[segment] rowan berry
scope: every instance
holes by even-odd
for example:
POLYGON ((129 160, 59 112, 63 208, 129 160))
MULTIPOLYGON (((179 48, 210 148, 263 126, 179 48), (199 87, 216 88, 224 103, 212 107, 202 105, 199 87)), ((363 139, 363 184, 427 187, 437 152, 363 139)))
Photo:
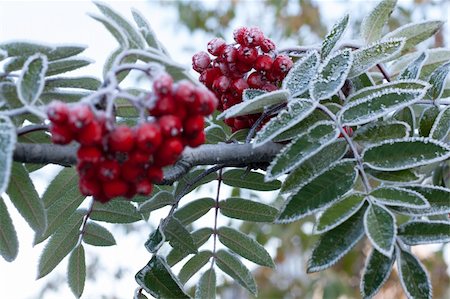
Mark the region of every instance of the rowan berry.
POLYGON ((109 181, 103 182, 102 187, 103 187, 103 191, 106 197, 110 199, 115 197, 124 196, 125 196, 128 190, 128 185, 125 181, 119 180, 112 180, 114 181, 109 181))
POLYGON ((209 57, 208 53, 207 53, 203 51, 196 53, 192 58, 192 65, 194 70, 200 73, 202 72, 210 65, 211 61, 210 57, 209 57))
POLYGON ((162 134, 166 137, 175 137, 180 135, 183 129, 181 120, 177 116, 171 115, 165 115, 158 119, 158 124, 161 129, 162 134))
POLYGON ((88 124, 94 119, 94 115, 91 109, 88 105, 85 104, 81 104, 76 106, 71 109, 68 118, 68 122, 69 126, 73 131, 77 131, 82 128, 88 124))
POLYGON ((73 141, 74 137, 75 137, 74 134, 70 128, 65 125, 57 124, 55 123, 50 126, 51 139, 52 143, 65 145, 73 141))
POLYGON ((134 134, 132 129, 125 125, 119 125, 113 129, 110 133, 108 137, 108 141, 109 149, 115 152, 128 152, 132 150, 134 146, 135 140, 134 134))
POLYGON ((67 122, 69 113, 69 109, 68 105, 60 101, 52 101, 49 105, 47 109, 47 115, 50 121, 57 124, 63 124, 67 122))
MULTIPOLYGON (((156 151, 162 141, 162 135, 160 127, 157 123, 144 123, 139 126, 136 131, 136 142, 137 148, 147 153, 152 153, 156 151)), ((165 116, 161 117, 164 118, 165 116)))

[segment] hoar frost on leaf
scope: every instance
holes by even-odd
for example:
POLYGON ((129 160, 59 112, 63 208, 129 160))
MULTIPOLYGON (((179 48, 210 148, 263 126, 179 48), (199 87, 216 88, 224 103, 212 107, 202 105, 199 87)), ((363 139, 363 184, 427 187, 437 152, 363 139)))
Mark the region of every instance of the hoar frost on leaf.
POLYGON ((383 0, 363 19, 360 29, 361 35, 367 43, 373 42, 379 39, 382 35, 382 31, 395 7, 398 0, 383 0))
POLYGON ((431 87, 427 92, 424 98, 435 100, 439 99, 441 97, 444 90, 446 79, 450 71, 450 62, 439 67, 434 71, 431 74, 429 80, 430 85, 431 83, 431 87))
POLYGON ((242 101, 248 101, 253 99, 258 96, 268 93, 268 92, 264 90, 248 88, 243 91, 242 97, 242 101))
POLYGON ((334 48, 338 43, 344 34, 348 25, 349 17, 348 13, 342 18, 335 24, 333 26, 329 33, 326 35, 323 41, 321 49, 321 57, 320 57, 322 60, 326 58, 332 51, 334 48))
POLYGON ((423 185, 413 184, 402 186, 407 189, 415 191, 419 193, 424 196, 430 205, 430 208, 424 208, 416 209, 418 208, 396 207, 390 208, 397 213, 406 215, 411 216, 424 216, 441 215, 450 213, 450 189, 439 186, 429 185, 423 185))
POLYGON ((4 192, 8 186, 10 177, 13 158, 13 153, 17 139, 14 125, 8 117, 0 115, 0 195, 4 192))
POLYGON ((358 143, 365 144, 373 144, 388 139, 393 139, 404 138, 410 136, 411 128, 406 122, 393 120, 386 121, 381 121, 373 122, 358 128, 353 137, 353 140, 358 143))
POLYGON ((428 58, 428 56, 427 52, 424 52, 421 54, 412 62, 397 76, 397 80, 408 79, 418 79, 421 70, 424 63, 428 58))
POLYGON ((423 195, 415 191, 399 187, 391 186, 383 186, 375 189, 371 191, 370 195, 377 201, 385 205, 392 206, 397 206, 417 208, 426 208, 431 206, 423 195))
POLYGON ((395 258, 391 257, 390 258, 380 253, 376 249, 372 249, 371 253, 369 255, 366 260, 360 284, 360 290, 363 298, 372 298, 381 288, 388 279, 393 268, 393 265, 395 261, 395 258))
POLYGON ((45 81, 45 77, 48 67, 48 61, 47 57, 41 54, 36 54, 29 57, 26 61, 23 67, 19 78, 17 82, 17 93, 21 102, 25 105, 33 105, 37 100, 42 92, 44 88, 45 81))
POLYGON ((442 110, 439 114, 435 120, 430 132, 429 136, 434 139, 442 141, 444 141, 449 138, 450 132, 450 106, 448 106, 442 110))
MULTIPOLYGON (((313 78, 316 72, 320 59, 319 54, 315 51, 310 51, 304 57, 297 61, 294 65, 290 70, 285 78, 282 83, 282 89, 286 89, 290 91, 292 98, 301 95, 308 90, 311 79, 313 78)), ((244 91, 244 96, 246 91, 250 89, 248 89, 244 91)))
MULTIPOLYGON (((420 72, 420 78, 424 79, 428 78, 431 73, 437 68, 450 60, 450 50, 447 48, 436 48, 432 49, 428 49, 424 51, 428 56, 423 63, 420 72)), ((394 62, 388 68, 389 73, 393 76, 400 73, 402 71, 410 64, 422 54, 421 52, 415 52, 408 54, 404 55, 398 59, 394 62)))
POLYGON ((374 247, 376 249, 385 256, 390 257, 392 256, 394 249, 394 245, 397 232, 396 220, 392 212, 388 211, 384 206, 372 203, 366 211, 364 217, 364 226, 366 234, 369 239, 374 247))
POLYGON ((450 241, 450 222, 446 221, 426 220, 415 220, 402 224, 399 228, 398 234, 401 240, 406 244, 411 245, 415 245, 437 243, 445 243, 450 241))

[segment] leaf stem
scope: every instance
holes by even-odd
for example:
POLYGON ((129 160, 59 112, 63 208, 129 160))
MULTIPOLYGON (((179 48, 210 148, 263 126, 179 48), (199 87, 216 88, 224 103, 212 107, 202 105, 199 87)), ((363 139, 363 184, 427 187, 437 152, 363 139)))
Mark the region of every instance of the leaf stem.
POLYGON ((220 169, 218 173, 218 181, 216 197, 215 202, 215 215, 214 220, 213 235, 213 252, 212 256, 213 256, 211 263, 211 268, 213 268, 215 262, 215 258, 217 245, 217 230, 219 206, 220 195, 220 191, 222 182, 222 169, 220 169))
POLYGON ((94 202, 94 198, 91 198, 91 202, 89 203, 89 207, 87 212, 83 219, 79 235, 79 237, 76 248, 77 247, 81 244, 83 237, 86 231, 86 227, 87 221, 89 218, 93 210, 94 202))
POLYGON ((49 126, 44 124, 37 124, 35 125, 31 125, 23 127, 17 130, 17 135, 20 136, 25 135, 29 133, 41 130, 49 131, 49 126))
POLYGON ((387 82, 391 82, 391 78, 389 74, 385 68, 382 64, 378 64, 376 65, 378 69, 379 69, 383 76, 386 80, 387 82))
POLYGON ((286 105, 286 103, 282 103, 282 104, 277 105, 265 110, 264 111, 261 115, 255 122, 250 129, 247 135, 246 139, 246 143, 249 143, 256 133, 256 131, 263 121, 269 116, 274 113, 278 112, 283 109, 286 105))

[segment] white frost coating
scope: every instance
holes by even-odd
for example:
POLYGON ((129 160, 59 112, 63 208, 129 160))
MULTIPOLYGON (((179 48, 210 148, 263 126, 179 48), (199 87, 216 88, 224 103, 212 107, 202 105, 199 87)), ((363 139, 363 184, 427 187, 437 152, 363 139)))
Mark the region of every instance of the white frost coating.
MULTIPOLYGON (((302 157, 298 160, 292 161, 295 162, 289 165, 276 173, 272 173, 273 167, 277 164, 279 157, 283 157, 292 147, 298 140, 308 135, 315 129, 320 126, 326 125, 330 126, 334 126, 336 124, 333 122, 324 120, 317 122, 304 133, 295 138, 289 145, 284 147, 271 162, 266 172, 265 181, 271 181, 295 168, 314 155, 328 145, 335 141, 339 135, 339 130, 336 128, 334 128, 334 136, 328 136, 332 133, 330 133, 322 137, 329 137, 315 149, 306 153, 302 153, 302 157)), ((300 153, 296 153, 295 158, 297 159, 300 153)), ((313 140, 312 141, 321 141, 320 140, 313 140)), ((308 139, 310 142, 312 140, 308 138, 308 139)))
POLYGON ((370 140, 367 141, 365 140, 358 141, 356 137, 360 135, 365 133, 369 130, 376 127, 384 126, 397 125, 401 125, 405 127, 405 135, 399 138, 405 138, 410 136, 411 128, 411 126, 407 123, 403 121, 395 120, 386 120, 388 121, 376 122, 370 123, 361 127, 357 129, 353 138, 356 142, 360 142, 366 144, 370 144, 370 140))
MULTIPOLYGON (((428 49, 424 51, 428 54, 428 57, 423 64, 422 67, 432 64, 438 63, 442 64, 448 62, 450 59, 450 50, 447 48, 436 48, 432 49, 428 49)), ((390 74, 393 75, 397 74, 407 67, 412 61, 418 58, 422 54, 419 52, 415 52, 413 53, 407 54, 401 57, 391 65, 388 69, 390 74)))
POLYGON ((291 93, 293 98, 304 93, 304 92, 308 90, 310 82, 312 78, 315 74, 320 60, 320 57, 317 51, 309 51, 303 59, 298 60, 290 70, 285 78, 282 83, 282 89, 288 89, 291 93))
POLYGON ((334 52, 333 55, 329 55, 319 66, 316 77, 310 83, 309 91, 312 98, 317 101, 321 100, 326 99, 335 94, 341 89, 344 84, 352 65, 353 61, 353 54, 350 49, 345 49, 338 51, 334 52), (331 67, 331 73, 326 77, 323 76, 323 72, 326 67, 331 67), (341 61, 337 61, 333 66, 332 60, 341 58, 341 61), (334 89, 329 89, 331 87, 334 89))
POLYGON ((427 208, 431 207, 431 206, 427 200, 423 195, 416 191, 399 187, 391 186, 382 186, 371 191, 373 192, 380 189, 386 189, 397 190, 399 191, 408 193, 413 195, 422 200, 422 204, 420 205, 409 203, 399 200, 393 200, 376 196, 372 194, 371 197, 376 201, 389 206, 397 206, 409 208, 427 208))
POLYGON ((372 9, 370 13, 363 18, 360 28, 361 37, 368 43, 370 43, 380 38, 382 34, 383 29, 396 5, 397 0, 382 0, 377 6, 372 9))
POLYGON ((371 168, 376 170, 387 171, 397 171, 424 165, 426 164, 430 164, 444 160, 450 157, 450 145, 448 145, 443 142, 437 141, 433 139, 424 137, 408 137, 410 138, 396 139, 386 140, 370 146, 364 149, 361 155, 363 159, 364 164, 365 164, 371 168), (449 151, 445 155, 431 159, 420 161, 415 162, 417 163, 412 163, 404 165, 400 167, 389 168, 377 166, 370 163, 364 161, 364 156, 367 151, 373 148, 386 144, 391 144, 397 143, 412 142, 421 142, 426 144, 431 143, 442 147, 443 149, 449 151))
POLYGON ((0 115, 0 171, 2 171, 0 178, 0 194, 4 193, 8 186, 10 178, 13 159, 13 153, 17 139, 14 125, 8 117, 0 115))
POLYGON ((365 263, 361 277, 360 284, 360 291, 363 298, 367 298, 371 298, 377 294, 380 289, 381 289, 388 279, 389 278, 393 268, 393 261, 391 261, 391 265, 388 271, 382 281, 376 289, 374 289, 372 295, 369 297, 369 295, 364 293, 364 288, 365 282, 364 278, 366 273, 368 269, 369 262, 372 257, 374 253, 375 249, 372 249, 371 253, 369 255, 366 259, 365 263))
POLYGON ((428 58, 429 57, 428 53, 424 51, 420 56, 411 63, 401 72, 397 78, 398 80, 405 79, 418 79, 421 70, 425 62, 428 58), (414 77, 409 77, 414 74, 414 77))
POLYGON ((248 88, 243 91, 242 97, 242 101, 248 101, 253 99, 257 96, 262 95, 268 93, 267 91, 259 89, 248 88))
MULTIPOLYGON (((402 263, 401 255, 402 255, 401 251, 402 251, 398 246, 396 250, 397 254, 397 264, 399 279, 403 288, 404 291, 408 298, 409 299, 418 299, 411 295, 404 282, 403 274, 401 265, 402 263)), ((421 269, 425 274, 427 279, 427 283, 429 290, 428 298, 423 298, 426 299, 432 299, 432 286, 431 281, 429 277, 429 275, 425 268, 422 264, 415 256, 410 253, 406 253, 409 254, 414 258, 421 269)))
MULTIPOLYGON (((32 106, 36 101, 38 99, 44 88, 45 82, 45 74, 48 68, 48 60, 46 56, 38 53, 29 57, 24 64, 17 82, 17 93, 20 100, 25 106, 32 106), (42 66, 39 72, 39 76, 37 80, 32 83, 38 84, 37 88, 31 96, 31 98, 24 94, 26 86, 24 86, 24 78, 28 73, 30 64, 31 64, 37 60, 41 60, 42 66)), ((26 91, 29 93, 29 90, 26 91)), ((32 87, 35 88, 35 86, 32 87)))
POLYGON ((350 78, 355 77, 363 73, 378 64, 388 61, 395 56, 400 53, 405 44, 406 40, 405 38, 392 38, 384 41, 378 41, 364 48, 357 50, 353 52, 354 56, 354 60, 348 76, 350 78))
POLYGON ((98 15, 91 13, 87 13, 88 16, 99 22, 103 24, 106 29, 110 32, 119 43, 122 47, 126 49, 129 48, 129 44, 127 36, 125 32, 114 22, 110 19, 103 16, 98 15))
POLYGON ((396 218, 395 218, 394 214, 387 209, 380 205, 374 204, 372 203, 366 211, 363 218, 364 228, 365 231, 367 236, 374 248, 382 254, 389 258, 391 258, 394 251, 394 247, 395 241, 397 234, 396 218), (384 250, 386 249, 380 247, 378 243, 375 241, 371 235, 367 221, 369 211, 373 208, 371 207, 375 205, 386 212, 390 215, 392 219, 393 229, 393 235, 392 237, 390 246, 388 250, 384 250))
POLYGON ((321 51, 321 59, 323 59, 328 56, 338 43, 344 34, 348 26, 349 17, 348 13, 337 22, 335 23, 330 31, 325 37, 322 44, 321 51))
POLYGON ((0 61, 9 56, 8 55, 8 54, 6 50, 0 49, 0 61))
POLYGON ((450 132, 450 106, 447 106, 444 110, 440 111, 433 124, 429 135, 432 138, 437 140, 444 141, 449 136, 450 132))
MULTIPOLYGON (((450 222, 442 220, 436 220, 423 219, 419 220, 414 220, 403 224, 398 228, 400 232, 406 227, 410 225, 413 225, 418 223, 429 224, 442 224, 447 226, 449 231, 449 233, 444 237, 438 240, 435 238, 431 238, 421 237, 416 235, 414 237, 416 240, 413 245, 429 244, 436 243, 445 243, 450 241, 450 222), (420 238, 422 240, 418 241, 416 241, 420 238)), ((408 238, 404 238, 400 233, 400 238, 402 239, 406 239, 408 238)))
POLYGON ((429 81, 432 86, 428 91, 425 98, 435 100, 439 99, 442 95, 445 87, 445 82, 450 70, 450 62, 440 66, 435 70, 434 70, 430 76, 429 81))

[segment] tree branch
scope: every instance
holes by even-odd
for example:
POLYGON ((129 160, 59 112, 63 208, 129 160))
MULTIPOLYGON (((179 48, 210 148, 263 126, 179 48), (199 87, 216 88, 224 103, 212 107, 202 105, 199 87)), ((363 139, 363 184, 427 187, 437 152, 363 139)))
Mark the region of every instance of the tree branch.
MULTIPOLYGON (((183 176, 193 167, 199 165, 213 165, 220 164, 226 166, 245 166, 260 163, 265 163, 270 162, 273 158, 281 149, 284 145, 270 142, 259 147, 253 148, 251 144, 206 144, 194 149, 186 148, 178 162, 174 165, 164 170, 164 178, 161 184, 168 185, 179 179, 183 176)), ((76 156, 77 146, 71 145, 65 146, 50 144, 42 144, 18 143, 14 152, 14 161, 18 162, 36 164, 58 164, 64 166, 68 166, 76 164, 76 156)))

